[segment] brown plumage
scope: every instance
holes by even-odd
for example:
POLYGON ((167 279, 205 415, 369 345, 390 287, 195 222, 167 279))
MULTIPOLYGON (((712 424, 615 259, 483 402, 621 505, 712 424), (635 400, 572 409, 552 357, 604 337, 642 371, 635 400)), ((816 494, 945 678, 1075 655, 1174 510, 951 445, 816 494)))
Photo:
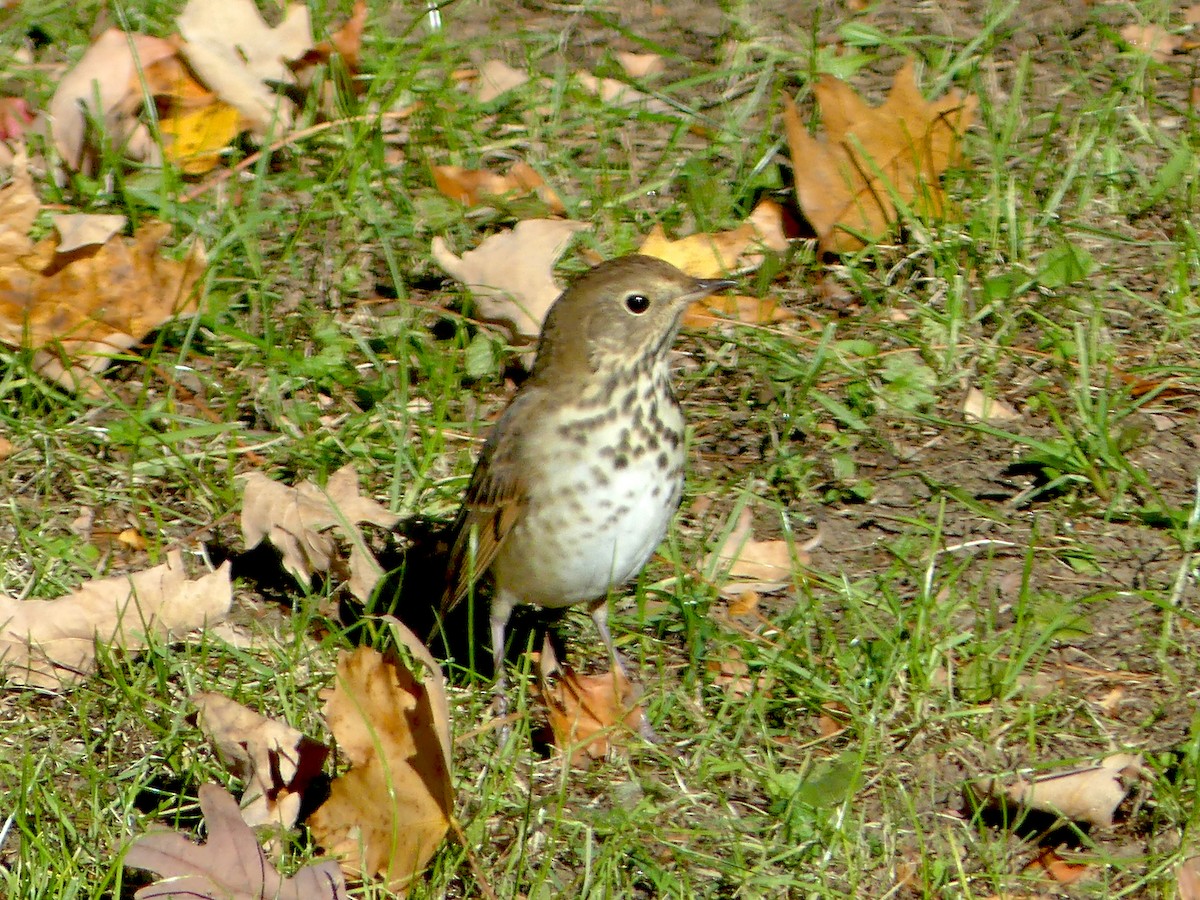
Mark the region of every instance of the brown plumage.
POLYGON ((604 263, 579 278, 558 298, 545 319, 532 372, 496 424, 480 455, 457 520, 442 608, 445 613, 465 598, 476 580, 490 569, 496 586, 489 614, 499 700, 504 707, 504 629, 515 604, 524 602, 553 609, 586 602, 615 665, 622 666, 606 625, 607 594, 638 574, 663 537, 681 496, 684 455, 682 414, 669 385, 667 357, 688 303, 731 285, 729 281, 696 279, 660 260, 634 254, 604 263))

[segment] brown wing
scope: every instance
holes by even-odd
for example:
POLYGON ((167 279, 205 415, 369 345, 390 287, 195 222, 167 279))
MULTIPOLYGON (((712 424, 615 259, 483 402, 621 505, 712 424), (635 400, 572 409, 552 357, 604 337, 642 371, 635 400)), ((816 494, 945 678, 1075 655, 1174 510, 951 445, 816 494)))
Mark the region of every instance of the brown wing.
POLYGON ((521 433, 513 426, 525 416, 521 411, 535 401, 535 391, 524 391, 514 399, 489 437, 478 460, 454 527, 454 538, 447 569, 446 591, 442 601, 442 613, 448 612, 466 596, 472 584, 486 572, 524 507, 526 500, 525 487, 519 472, 518 455, 520 451, 521 433))

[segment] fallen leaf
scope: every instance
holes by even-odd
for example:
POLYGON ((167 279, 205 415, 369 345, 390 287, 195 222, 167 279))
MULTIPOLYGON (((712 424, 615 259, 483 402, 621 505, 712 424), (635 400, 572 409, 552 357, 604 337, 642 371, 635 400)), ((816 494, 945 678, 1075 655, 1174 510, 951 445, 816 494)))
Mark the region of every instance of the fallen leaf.
POLYGON ((314 574, 328 572, 334 567, 336 547, 334 537, 326 532, 333 528, 351 544, 348 587, 353 595, 365 603, 384 573, 368 549, 358 523, 364 522, 390 529, 399 518, 374 501, 359 494, 356 471, 349 463, 330 477, 324 490, 309 480, 294 488, 275 482, 259 472, 251 472, 244 476, 245 484, 241 522, 246 549, 254 548, 265 538, 280 551, 284 568, 302 585, 308 586, 314 574))
POLYGON ((213 784, 203 784, 199 790, 199 804, 205 821, 207 841, 200 845, 173 830, 154 830, 134 838, 124 858, 124 866, 151 871, 164 880, 139 889, 134 895, 137 900, 185 900, 325 900, 344 900, 348 897, 341 869, 334 860, 304 866, 291 878, 284 879, 267 859, 252 830, 241 818, 237 802, 228 792, 213 784))
POLYGON ((486 170, 471 170, 456 166, 436 165, 432 167, 435 184, 440 192, 450 198, 469 206, 479 205, 487 197, 502 197, 509 194, 521 194, 536 193, 553 213, 564 213, 565 209, 561 200, 534 169, 526 163, 518 161, 503 175, 486 170))
POLYGON ((331 33, 329 41, 321 41, 301 56, 290 58, 288 63, 294 74, 300 75, 301 70, 329 61, 335 54, 341 58, 347 72, 352 76, 356 75, 360 70, 361 45, 368 14, 368 7, 364 0, 356 0, 352 13, 345 23, 331 33))
POLYGON ((227 622, 223 622, 206 629, 206 639, 218 640, 232 648, 241 650, 262 649, 263 641, 245 627, 227 622))
POLYGON ((1110 690, 1102 697, 1093 701, 1105 714, 1111 717, 1115 717, 1124 698, 1125 690, 1122 686, 1118 685, 1110 690))
POLYGON ((22 98, 14 97, 0 97, 0 141, 9 141, 22 138, 35 117, 29 108, 27 101, 22 98))
POLYGON ((545 706, 555 745, 559 750, 567 755, 571 764, 581 766, 592 760, 604 758, 622 733, 644 733, 650 729, 640 702, 641 689, 629 682, 619 670, 584 676, 565 666, 559 666, 548 639, 543 642, 542 652, 535 657, 538 681, 537 694, 545 706))
POLYGON ((671 263, 685 272, 699 278, 713 278, 752 271, 760 266, 764 259, 763 248, 778 252, 786 251, 788 244, 783 225, 782 207, 768 199, 760 202, 745 222, 734 230, 712 234, 696 234, 674 241, 667 238, 658 224, 644 240, 638 252, 656 257, 671 263))
POLYGON ((148 543, 143 535, 135 529, 131 528, 127 528, 119 532, 115 538, 116 542, 134 551, 143 552, 148 548, 148 543))
POLYGON ((55 249, 56 253, 65 254, 87 246, 102 245, 124 228, 128 220, 124 215, 88 214, 62 214, 54 217, 52 222, 59 235, 59 241, 55 249))
POLYGON ((295 82, 287 62, 304 56, 314 46, 308 8, 299 2, 286 5, 280 24, 272 28, 265 23, 252 0, 189 0, 176 22, 184 41, 179 51, 197 76, 226 103, 238 110, 250 131, 260 139, 270 132, 278 133, 290 126, 292 119, 291 107, 267 82, 290 84, 295 82))
POLYGON ((86 540, 90 540, 95 519, 95 513, 93 509, 85 507, 81 511, 80 515, 68 523, 68 529, 74 534, 86 540))
POLYGON ((1039 873, 1055 883, 1066 885, 1074 884, 1082 880, 1091 873, 1092 868, 1089 864, 1070 863, 1061 856, 1052 848, 1046 847, 1041 850, 1036 857, 1027 864, 1022 871, 1026 874, 1039 873))
POLYGON ((741 650, 735 646, 729 646, 721 649, 719 658, 708 657, 704 664, 712 679, 712 684, 722 689, 732 697, 740 699, 751 696, 756 690, 763 690, 764 682, 762 676, 751 677, 749 666, 744 660, 741 650))
POLYGON ((618 51, 614 55, 618 63, 629 76, 636 79, 645 79, 662 74, 665 70, 665 63, 660 55, 652 53, 640 53, 624 51, 618 51))
POLYGON ((252 827, 272 823, 285 830, 293 826, 299 813, 303 794, 314 776, 319 773, 330 750, 286 723, 266 717, 228 698, 216 693, 198 693, 189 698, 198 709, 197 725, 214 745, 225 764, 246 785, 239 804, 243 821, 252 827))
MULTIPOLYGON (((792 555, 787 541, 780 540, 764 541, 755 540, 752 535, 752 514, 749 508, 744 508, 739 515, 738 522, 721 546, 706 557, 703 564, 703 571, 715 574, 726 579, 720 590, 721 597, 734 598, 746 591, 769 593, 780 590, 792 583, 792 555)), ((801 552, 798 561, 807 562, 801 552)))
POLYGON ((746 616, 756 611, 761 598, 759 594, 752 590, 745 590, 735 597, 729 598, 728 607, 727 607, 729 615, 734 616, 746 616))
POLYGON ((820 251, 850 252, 885 236, 899 218, 893 196, 920 215, 942 217, 947 203, 938 181, 943 172, 958 159, 960 138, 972 122, 979 98, 954 90, 933 103, 924 100, 917 85, 911 59, 898 71, 886 101, 879 107, 868 106, 847 83, 826 74, 813 87, 826 132, 820 139, 808 134, 791 99, 784 98, 784 122, 792 159, 799 206, 817 234, 820 251))
POLYGON ((445 241, 439 237, 432 239, 432 254, 438 265, 452 277, 468 286, 473 296, 480 318, 487 321, 504 323, 512 329, 515 338, 530 341, 537 337, 546 312, 563 289, 553 278, 553 266, 576 232, 591 228, 587 223, 553 219, 534 219, 519 222, 514 228, 490 236, 477 248, 458 257, 451 253, 445 241))
POLYGON ((0 434, 0 462, 10 456, 15 452, 15 445, 6 437, 0 434))
POLYGON ((584 71, 577 71, 574 76, 579 84, 588 92, 595 95, 603 102, 611 105, 625 107, 640 107, 648 112, 659 113, 670 113, 674 111, 668 104, 615 79, 609 78, 599 78, 584 71))
POLYGON ((34 190, 32 178, 28 172, 26 158, 20 156, 15 162, 12 181, 0 189, 0 267, 9 266, 32 251, 32 243, 28 235, 41 209, 41 203, 34 190))
POLYGON ((180 552, 172 550, 164 564, 143 571, 91 581, 70 594, 51 600, 22 600, 0 595, 0 668, 11 685, 59 688, 82 679, 93 670, 97 643, 132 652, 146 647, 151 634, 160 639, 178 639, 187 633, 223 619, 233 603, 229 563, 195 580, 187 580, 180 552))
POLYGON ((54 142, 67 167, 76 171, 83 167, 86 150, 96 151, 86 145, 88 120, 104 123, 104 132, 113 147, 125 146, 136 129, 145 127, 130 118, 122 108, 130 102, 131 86, 139 83, 137 73, 177 52, 173 42, 159 38, 109 29, 99 36, 76 65, 65 74, 59 82, 47 110, 54 142))
POLYGON ((1020 413, 1001 399, 989 397, 975 387, 969 387, 963 402, 962 412, 966 421, 987 422, 998 422, 1009 421, 1020 418, 1020 413))
POLYGON ((1191 857, 1182 863, 1177 871, 1177 900, 1200 900, 1200 857, 1191 857))
POLYGON ((395 652, 386 657, 366 646, 339 655, 335 688, 326 692, 325 718, 341 752, 350 760, 351 770, 332 781, 330 796, 307 821, 314 838, 324 849, 341 857, 346 868, 365 877, 380 877, 391 891, 404 892, 416 874, 423 870, 446 834, 452 812, 449 709, 441 668, 414 634, 394 619, 387 619, 393 636, 425 667, 423 678, 406 669, 395 652))
POLYGON ((1136 777, 1142 770, 1141 756, 1131 754, 1115 754, 1106 758, 1098 765, 1042 775, 1030 780, 1020 779, 1002 790, 1007 798, 1026 807, 1055 814, 1076 821, 1109 828, 1113 822, 1113 814, 1128 792, 1124 779, 1136 777))
POLYGON ((480 67, 475 90, 476 99, 481 103, 487 103, 507 92, 528 82, 529 78, 528 73, 514 68, 499 60, 489 60, 480 67))
MULTIPOLYGON (((196 79, 188 67, 177 53, 162 58, 133 73, 129 87, 129 93, 142 102, 148 96, 157 102, 167 106, 169 115, 188 110, 193 110, 208 106, 216 100, 216 95, 196 79)), ((130 113, 135 111, 131 106, 130 113)))
POLYGON ((160 130, 164 138, 164 156, 177 165, 184 174, 199 175, 209 172, 219 164, 222 154, 242 130, 242 115, 234 106, 217 101, 194 110, 180 112, 160 119, 160 130))
POLYGON ((337 53, 343 60, 348 70, 352 73, 359 72, 362 40, 368 15, 368 8, 365 0, 356 0, 350 18, 330 35, 330 42, 337 53))
POLYGON ((1160 62, 1165 61, 1184 47, 1185 41, 1181 36, 1171 34, 1158 25, 1141 25, 1131 24, 1122 28, 1118 34, 1135 49, 1148 55, 1160 62))
POLYGON ((849 719, 848 710, 845 705, 835 701, 831 701, 822 706, 822 710, 817 719, 817 731, 823 739, 829 739, 845 731, 849 719))
POLYGON ((166 260, 158 254, 160 245, 170 232, 170 225, 149 220, 131 237, 116 236, 99 246, 82 247, 70 253, 58 253, 58 236, 47 238, 13 261, 2 257, 13 246, 13 234, 0 234, 0 342, 33 349, 35 370, 72 391, 95 387, 91 377, 109 366, 116 354, 133 347, 172 317, 194 314, 199 304, 192 290, 206 263, 203 245, 196 241, 184 261, 166 260))
POLYGON ((706 329, 734 323, 764 325, 795 319, 795 314, 781 305, 779 299, 772 297, 760 298, 742 295, 720 295, 693 302, 685 312, 682 321, 684 327, 692 329, 706 329))

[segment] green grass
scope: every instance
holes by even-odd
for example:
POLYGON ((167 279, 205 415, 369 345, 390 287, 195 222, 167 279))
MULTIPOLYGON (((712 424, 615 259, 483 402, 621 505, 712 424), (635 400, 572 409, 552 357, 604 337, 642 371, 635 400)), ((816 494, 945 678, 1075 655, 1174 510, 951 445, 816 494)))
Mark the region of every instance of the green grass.
MULTIPOLYGON (((779 296, 800 318, 788 324, 687 335, 677 382, 693 429, 687 495, 679 522, 640 585, 614 605, 614 634, 641 682, 661 745, 635 745, 584 772, 534 752, 524 718, 503 746, 491 731, 455 746, 456 817, 497 896, 984 897, 1055 892, 1021 871, 1038 847, 977 812, 963 792, 974 779, 1073 764, 1128 749, 1146 755, 1147 775, 1113 828, 1074 834, 1076 852, 1097 864, 1072 897, 1174 897, 1173 866, 1196 851, 1200 727, 1195 710, 1196 395, 1200 322, 1192 60, 1151 61, 1121 44, 1116 32, 1131 21, 1182 26, 1166 3, 994 5, 976 19, 915 15, 908 3, 805 20, 792 4, 706 3, 641 18, 594 4, 529 8, 458 0, 443 8, 444 32, 430 36, 411 10, 374 2, 364 49, 365 95, 341 100, 345 120, 264 156, 243 175, 182 203, 189 182, 108 159, 98 175, 38 184, 47 203, 173 222, 177 239, 197 235, 210 250, 202 316, 169 326, 105 375, 100 397, 71 397, 41 383, 20 351, 0 349, 0 432, 12 442, 0 528, 0 588, 13 595, 52 598, 93 577, 148 567, 177 545, 199 571, 202 553, 240 552, 238 474, 255 469, 293 484, 353 463, 366 490, 401 515, 452 516, 486 424, 509 396, 514 350, 474 321, 460 291, 433 266, 428 242, 442 234, 458 253, 540 208, 528 199, 467 211, 436 195, 428 165, 499 166, 522 157, 560 192, 571 216, 591 223, 560 265, 563 278, 586 268, 585 256, 628 253, 656 223, 675 235, 735 227, 763 193, 787 200, 790 176, 778 113, 784 93, 810 111, 813 76, 835 71, 877 101, 905 52, 923 60, 922 85, 977 93, 981 111, 948 186, 962 213, 949 223, 908 222, 901 240, 822 262, 802 243, 745 280, 746 290, 779 296), (737 618, 695 570, 731 513, 749 503, 759 536, 821 541, 791 589, 737 618), (662 52, 669 73, 647 87, 675 112, 640 114, 603 105, 568 77, 576 69, 618 75, 609 47, 662 52), (494 56, 537 73, 525 87, 480 107, 450 73, 494 56), (142 555, 85 540, 68 527, 84 508, 95 511, 97 529, 137 528, 151 545, 142 555), (960 404, 968 386, 1006 400, 1022 417, 988 424, 965 421, 960 404), (761 686, 743 697, 723 688, 706 665, 737 650, 761 686), (421 102, 397 143, 374 114, 421 102), (1117 686, 1125 693, 1111 715, 1097 701, 1117 686), (818 731, 823 711, 845 727, 830 737, 818 731)), ((192 692, 217 690, 321 737, 320 698, 349 630, 329 614, 337 587, 239 582, 233 618, 253 640, 241 650, 214 639, 102 656, 96 674, 65 694, 9 691, 0 705, 0 881, 11 898, 128 896, 118 848, 152 823, 196 827, 198 784, 234 784, 188 717, 192 692)), ((49 37, 38 62, 76 61, 101 4, 17 4, 0 21, 2 59, 36 26, 49 37)), ((463 849, 448 841, 414 897, 478 894, 463 849)), ((56 75, 11 61, 1 70, 5 91, 45 107, 56 75)), ((455 732, 467 736, 488 718, 489 689, 479 684, 451 688, 455 732)), ((178 3, 116 6, 113 20, 165 35, 178 3)), ((571 613, 562 627, 574 665, 601 664, 587 617, 571 613)), ((299 866, 316 851, 296 838, 284 866, 299 866)), ((537 713, 518 677, 516 709, 537 713)), ((319 24, 345 15, 319 7, 319 24)))

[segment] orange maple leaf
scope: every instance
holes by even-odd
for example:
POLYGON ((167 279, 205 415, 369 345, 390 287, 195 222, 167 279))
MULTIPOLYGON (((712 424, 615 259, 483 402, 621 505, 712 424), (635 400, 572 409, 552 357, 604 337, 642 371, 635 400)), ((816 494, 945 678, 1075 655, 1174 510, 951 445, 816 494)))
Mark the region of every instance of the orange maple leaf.
POLYGON ((825 126, 825 136, 815 138, 804 129, 794 103, 785 97, 784 122, 792 158, 799 206, 817 233, 820 251, 853 251, 885 236, 898 218, 897 205, 921 215, 941 217, 947 202, 938 181, 942 173, 958 159, 960 138, 972 121, 979 98, 953 90, 935 102, 925 101, 918 88, 911 60, 897 72, 886 102, 876 108, 869 105, 845 82, 825 74, 813 88, 825 126))
POLYGON ((332 781, 328 798, 307 821, 316 842, 341 859, 347 870, 363 877, 377 876, 394 892, 404 894, 417 874, 428 864, 449 828, 453 806, 449 710, 441 669, 419 639, 398 621, 388 620, 393 636, 426 668, 424 678, 409 670, 396 652, 385 656, 367 646, 339 655, 337 684, 326 695, 325 717, 342 753, 351 761, 350 770, 332 781))

